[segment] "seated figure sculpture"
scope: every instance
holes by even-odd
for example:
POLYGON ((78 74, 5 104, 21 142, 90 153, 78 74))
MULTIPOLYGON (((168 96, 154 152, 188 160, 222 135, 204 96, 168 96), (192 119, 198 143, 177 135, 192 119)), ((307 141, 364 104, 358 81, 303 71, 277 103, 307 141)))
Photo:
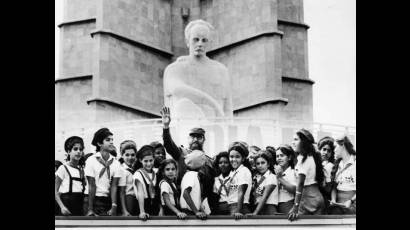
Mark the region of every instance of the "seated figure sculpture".
POLYGON ((185 37, 186 43, 189 49, 189 55, 177 57, 176 61, 167 66, 164 72, 164 87, 165 105, 171 108, 173 117, 191 117, 200 118, 223 117, 232 117, 233 115, 230 80, 227 68, 221 63, 207 57, 206 53, 210 46, 211 38, 211 34, 214 30, 211 24, 202 20, 196 20, 189 23, 185 29, 185 37))

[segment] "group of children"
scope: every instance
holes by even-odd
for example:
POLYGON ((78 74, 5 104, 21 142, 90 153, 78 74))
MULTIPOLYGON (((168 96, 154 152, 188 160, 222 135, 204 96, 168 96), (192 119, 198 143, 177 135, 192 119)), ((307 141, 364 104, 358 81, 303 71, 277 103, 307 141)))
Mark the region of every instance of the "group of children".
MULTIPOLYGON (((82 138, 74 136, 67 139, 64 146, 67 156, 67 161, 58 167, 56 163, 55 185, 56 215, 92 216, 107 215, 138 216, 145 221, 151 216, 176 216, 182 220, 188 215, 194 215, 198 218, 205 219, 210 215, 230 215, 238 219, 254 215, 269 215, 286 214, 291 221, 303 214, 355 214, 356 200, 356 154, 350 141, 346 135, 336 140, 330 137, 325 137, 316 145, 312 135, 308 130, 302 129, 295 133, 292 145, 282 145, 277 148, 269 147, 264 150, 248 145, 244 142, 233 142, 226 151, 221 152, 211 159, 199 148, 191 148, 181 154, 182 159, 171 153, 172 158, 166 159, 167 147, 156 141, 138 149, 134 141, 128 140, 122 142, 120 146, 120 155, 116 158, 116 150, 113 144, 113 134, 105 127, 95 133, 92 143, 96 148, 96 153, 83 155, 84 145, 82 138)), ((199 132, 192 132, 193 146, 205 131, 199 128, 199 132)))

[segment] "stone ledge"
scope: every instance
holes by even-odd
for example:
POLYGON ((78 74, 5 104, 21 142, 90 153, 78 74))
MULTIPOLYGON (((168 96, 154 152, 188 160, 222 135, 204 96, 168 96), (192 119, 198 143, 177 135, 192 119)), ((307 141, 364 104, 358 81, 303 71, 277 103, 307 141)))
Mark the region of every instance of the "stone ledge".
POLYGON ((282 37, 284 33, 281 31, 264 31, 266 32, 261 32, 252 36, 235 41, 228 44, 223 45, 219 47, 212 49, 206 53, 212 55, 226 49, 232 48, 243 44, 253 40, 257 39, 261 37, 268 36, 274 36, 276 35, 282 37))
POLYGON ((55 216, 55 228, 65 228, 81 227, 85 228, 108 227, 126 227, 143 228, 152 227, 161 228, 178 227, 182 228, 191 227, 216 227, 216 229, 223 227, 241 228, 258 227, 267 227, 267 226, 279 228, 287 227, 288 228, 303 227, 307 229, 310 228, 323 228, 321 229, 332 228, 355 229, 356 225, 356 215, 317 215, 313 216, 305 215, 301 215, 297 221, 289 221, 286 215, 268 215, 264 216, 258 215, 239 220, 235 220, 232 216, 207 216, 207 220, 200 220, 193 216, 189 216, 184 220, 179 220, 173 216, 163 216, 165 217, 152 216, 149 220, 144 221, 135 216, 126 217, 108 216, 104 217, 100 216, 96 217, 73 217, 55 216))
POLYGON ((60 28, 64 26, 70 25, 81 24, 87 23, 96 22, 96 18, 89 18, 87 19, 76 20, 68 21, 64 22, 59 24, 58 27, 60 28))
POLYGON ((295 22, 284 20, 278 19, 278 24, 289 25, 297 27, 302 27, 308 29, 310 28, 310 26, 304 23, 295 22))
POLYGON ((91 33, 91 37, 92 37, 97 34, 101 34, 110 36, 115 38, 126 43, 152 51, 168 58, 172 57, 173 53, 169 51, 163 49, 152 45, 145 44, 139 41, 130 38, 113 31, 104 29, 99 29, 101 30, 96 30, 92 32, 91 33))
POLYGON ((85 75, 81 76, 75 76, 63 77, 56 79, 55 78, 55 83, 56 83, 72 80, 77 80, 82 79, 80 80, 88 79, 92 79, 92 75, 85 75))
POLYGON ((289 81, 295 81, 299 82, 308 83, 313 85, 316 82, 310 79, 304 79, 292 77, 286 76, 282 76, 282 80, 289 81))
POLYGON ((257 106, 268 104, 273 104, 284 103, 286 106, 288 102, 288 99, 280 97, 276 98, 268 98, 258 102, 249 104, 250 105, 238 107, 234 108, 233 112, 237 112, 242 111, 244 110, 253 108, 257 106))
POLYGON ((160 118, 161 116, 159 112, 157 114, 156 112, 141 108, 141 107, 136 106, 120 102, 115 101, 111 99, 99 97, 95 97, 97 98, 92 98, 87 100, 87 104, 89 104, 93 102, 101 102, 106 103, 112 105, 116 107, 124 108, 127 110, 129 110, 135 112, 142 113, 155 118, 160 118))

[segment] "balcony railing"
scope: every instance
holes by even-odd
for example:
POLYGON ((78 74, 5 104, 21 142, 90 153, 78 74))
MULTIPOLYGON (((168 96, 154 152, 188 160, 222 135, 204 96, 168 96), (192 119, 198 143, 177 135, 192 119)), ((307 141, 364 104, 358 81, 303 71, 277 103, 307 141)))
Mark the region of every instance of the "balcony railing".
POLYGON ((106 216, 94 217, 73 217, 55 216, 55 228, 62 229, 66 228, 69 229, 77 228, 86 229, 96 229, 96 227, 107 229, 129 228, 162 229, 172 230, 175 229, 208 229, 212 228, 221 229, 253 228, 262 229, 281 229, 285 228, 298 229, 309 229, 313 228, 330 229, 356 229, 356 215, 311 215, 301 216, 295 221, 289 221, 285 215, 272 215, 270 216, 255 216, 244 219, 236 220, 229 216, 209 216, 207 220, 201 220, 197 219, 193 216, 189 216, 184 220, 179 220, 174 217, 151 217, 148 221, 143 221, 135 217, 106 216))

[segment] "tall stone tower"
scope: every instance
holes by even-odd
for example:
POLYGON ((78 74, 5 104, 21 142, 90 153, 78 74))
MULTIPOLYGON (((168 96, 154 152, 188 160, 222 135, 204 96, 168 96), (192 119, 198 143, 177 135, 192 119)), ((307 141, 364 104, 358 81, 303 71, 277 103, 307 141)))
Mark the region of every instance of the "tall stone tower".
POLYGON ((266 118, 312 122, 313 118, 312 101, 312 89, 313 81, 308 78, 307 27, 303 20, 303 0, 111 0, 65 0, 63 22, 60 26, 61 40, 60 73, 55 82, 56 125, 60 130, 82 127, 103 122, 122 121, 160 117, 159 111, 163 103, 163 72, 166 66, 179 56, 188 54, 188 50, 184 41, 184 28, 190 20, 202 19, 211 23, 216 29, 216 35, 211 49, 207 55, 227 66, 232 80, 234 117, 266 118))

